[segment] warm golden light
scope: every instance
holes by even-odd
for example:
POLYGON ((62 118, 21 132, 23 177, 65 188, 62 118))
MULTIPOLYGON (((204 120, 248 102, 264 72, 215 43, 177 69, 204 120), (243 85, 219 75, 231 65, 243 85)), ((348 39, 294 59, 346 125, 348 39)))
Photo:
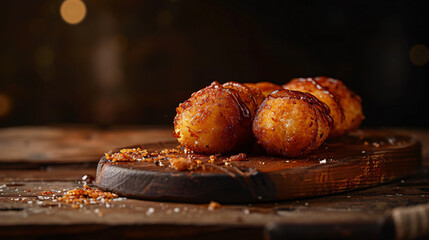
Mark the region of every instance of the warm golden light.
POLYGON ((426 64, 429 60, 429 50, 425 45, 421 44, 416 44, 418 45, 415 45, 411 48, 409 53, 409 57, 412 63, 418 66, 422 66, 426 64))
POLYGON ((86 14, 86 7, 82 0, 65 0, 62 4, 60 8, 60 14, 64 21, 70 24, 77 24, 79 23, 85 18, 86 14))
POLYGON ((0 93, 0 117, 1 117, 7 116, 10 111, 12 106, 10 98, 6 95, 6 94, 0 93))

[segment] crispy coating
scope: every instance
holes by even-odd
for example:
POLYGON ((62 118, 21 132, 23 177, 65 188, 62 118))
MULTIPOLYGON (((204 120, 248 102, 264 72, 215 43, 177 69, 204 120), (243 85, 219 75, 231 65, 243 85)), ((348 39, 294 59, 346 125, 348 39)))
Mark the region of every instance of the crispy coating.
POLYGON ((224 153, 236 151, 251 143, 253 139, 251 128, 252 117, 250 111, 246 105, 242 100, 238 91, 231 88, 226 88, 214 81, 211 85, 196 92, 186 101, 179 105, 176 109, 177 113, 174 122, 175 131, 174 135, 181 145, 195 152, 209 154, 224 153))
POLYGON ((361 98, 349 89, 339 80, 326 77, 317 77, 313 78, 297 78, 282 86, 287 89, 297 90, 311 93, 330 107, 331 115, 334 121, 334 126, 330 133, 330 138, 340 136, 357 129, 364 118, 362 111, 361 98))
POLYGON ((269 82, 259 82, 257 83, 245 83, 245 85, 252 87, 257 88, 262 92, 265 97, 266 97, 271 93, 277 90, 279 90, 283 89, 282 87, 276 84, 269 82))
POLYGON ((297 91, 287 90, 285 89, 274 92, 267 97, 261 105, 253 122, 253 132, 258 142, 269 154, 286 156, 287 157, 297 157, 305 155, 318 148, 327 138, 333 122, 329 114, 329 107, 311 94, 297 91))
POLYGON ((181 157, 173 157, 169 159, 170 163, 170 167, 180 171, 188 170, 192 170, 196 168, 197 167, 197 163, 194 159, 187 157, 189 158, 181 157))
POLYGON ((247 86, 241 83, 235 82, 227 82, 222 85, 223 87, 236 90, 239 94, 241 99, 248 108, 250 110, 252 118, 253 119, 259 106, 265 98, 265 97, 259 89, 247 86))

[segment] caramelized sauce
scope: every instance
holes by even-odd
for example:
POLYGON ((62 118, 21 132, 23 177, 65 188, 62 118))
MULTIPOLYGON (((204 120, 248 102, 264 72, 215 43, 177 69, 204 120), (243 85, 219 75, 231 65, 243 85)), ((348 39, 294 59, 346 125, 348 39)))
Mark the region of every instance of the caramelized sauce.
POLYGON ((279 90, 274 92, 267 97, 270 98, 284 98, 294 100, 302 100, 315 107, 320 111, 322 117, 325 118, 331 128, 333 125, 333 120, 330 115, 329 116, 330 111, 329 107, 324 103, 309 93, 292 90, 282 89, 284 90, 279 90))

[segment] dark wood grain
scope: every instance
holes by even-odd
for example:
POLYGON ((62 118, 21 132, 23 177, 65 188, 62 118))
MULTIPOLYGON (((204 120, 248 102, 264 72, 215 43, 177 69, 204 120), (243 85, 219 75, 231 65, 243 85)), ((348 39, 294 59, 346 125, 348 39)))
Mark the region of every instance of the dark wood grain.
MULTIPOLYGON (((206 165, 205 170, 187 171, 178 171, 171 168, 155 166, 153 162, 111 162, 102 157, 97 170, 96 185, 100 187, 126 196, 145 199, 167 201, 200 202, 218 201, 224 203, 238 203, 269 202, 304 197, 324 195, 368 187, 387 182, 413 174, 421 167, 421 147, 419 142, 409 136, 388 131, 358 131, 351 135, 327 143, 318 151, 304 158, 296 159, 268 156, 259 151, 250 150, 246 161, 231 162, 232 166, 225 166, 222 156, 213 164, 207 162, 208 158, 202 155, 197 157, 206 165)), ((165 148, 174 148, 178 143, 166 143, 142 145, 140 148, 159 151, 165 148)))
POLYGON ((349 239, 362 233, 366 233, 365 239, 393 239, 391 225, 387 232, 383 230, 384 222, 391 212, 399 207, 407 207, 429 203, 429 131, 422 129, 395 129, 395 133, 402 133, 417 137, 423 146, 423 167, 417 174, 373 187, 324 196, 267 203, 241 204, 224 204, 214 211, 208 210, 207 204, 196 204, 139 200, 129 198, 118 201, 85 205, 77 210, 68 204, 60 204, 49 199, 38 200, 42 192, 55 190, 59 196, 69 189, 83 188, 82 176, 86 174, 95 175, 95 167, 88 162, 98 163, 100 156, 110 148, 155 142, 164 142, 173 139, 169 128, 155 130, 145 127, 122 129, 99 129, 76 127, 20 127, 0 130, 0 239, 119 239, 131 238, 160 239, 262 239, 265 233, 265 239, 288 239, 292 236, 301 239, 310 234, 312 239, 326 239, 332 236, 349 239), (92 132, 104 132, 88 142, 83 140, 75 145, 66 133, 73 130, 92 132), (46 138, 45 129, 47 133, 60 130, 61 135, 54 138, 46 138), (26 158, 40 152, 55 153, 51 155, 44 154, 38 159, 26 158), (56 149, 64 143, 68 150, 64 153, 56 149), (24 139, 32 143, 29 148, 25 148, 24 139), (87 143, 96 147, 80 148, 87 143), (93 158, 80 158, 82 153, 93 158), (148 214, 149 209, 153 209, 153 214, 148 214))
POLYGON ((35 168, 44 167, 50 164, 62 164, 67 165, 87 163, 97 163, 100 155, 102 155, 110 149, 117 147, 145 143, 149 143, 156 139, 156 141, 163 141, 174 140, 172 133, 174 131, 169 128, 147 128, 143 127, 133 128, 113 128, 104 130, 90 127, 78 127, 74 126, 60 127, 40 127, 19 127, 0 129, 0 167, 6 168, 35 168))
POLYGON ((0 238, 8 239, 12 238, 33 239, 43 237, 54 238, 56 234, 70 238, 93 239, 96 235, 110 240, 121 236, 125 238, 137 238, 146 236, 150 239, 170 238, 177 239, 197 239, 201 237, 221 236, 225 239, 236 239, 240 235, 248 239, 261 239, 265 226, 269 236, 273 238, 290 234, 298 237, 309 234, 297 226, 304 226, 308 229, 314 229, 313 234, 331 231, 327 236, 344 234, 343 230, 360 231, 375 235, 366 237, 377 239, 381 238, 380 222, 391 209, 425 203, 429 202, 429 175, 426 169, 417 175, 388 184, 356 191, 319 197, 270 203, 223 205, 215 211, 209 211, 206 204, 194 204, 148 201, 129 199, 108 203, 85 205, 80 209, 74 209, 68 204, 61 204, 47 200, 41 200, 43 204, 38 204, 38 197, 44 191, 57 190, 59 195, 68 190, 83 186, 83 182, 79 182, 83 172, 76 170, 74 180, 64 179, 53 169, 52 173, 41 171, 38 177, 23 181, 29 171, 15 170, 13 179, 2 178, 8 171, 0 170, 0 184, 2 190, 0 194, 0 238), (52 175, 49 181, 42 177, 43 173, 52 175), (154 209, 153 214, 147 214, 150 208, 154 209))

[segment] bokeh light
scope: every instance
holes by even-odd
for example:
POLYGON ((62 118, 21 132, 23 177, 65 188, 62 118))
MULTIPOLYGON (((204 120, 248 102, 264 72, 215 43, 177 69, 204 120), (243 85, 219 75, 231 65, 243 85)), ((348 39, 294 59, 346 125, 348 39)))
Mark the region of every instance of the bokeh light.
POLYGON ((86 7, 83 1, 79 0, 65 0, 62 4, 60 8, 60 14, 64 21, 70 24, 77 24, 81 22, 85 17, 87 12, 86 7))
POLYGON ((409 57, 412 63, 418 66, 422 66, 426 64, 429 60, 429 50, 425 45, 421 44, 416 44, 418 45, 415 45, 411 48, 409 53, 409 57))
POLYGON ((8 95, 4 94, 5 93, 0 93, 0 117, 3 117, 8 115, 9 114, 12 107, 12 102, 8 95))

